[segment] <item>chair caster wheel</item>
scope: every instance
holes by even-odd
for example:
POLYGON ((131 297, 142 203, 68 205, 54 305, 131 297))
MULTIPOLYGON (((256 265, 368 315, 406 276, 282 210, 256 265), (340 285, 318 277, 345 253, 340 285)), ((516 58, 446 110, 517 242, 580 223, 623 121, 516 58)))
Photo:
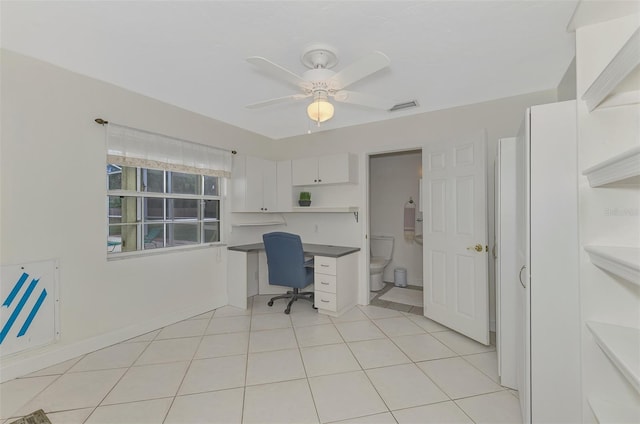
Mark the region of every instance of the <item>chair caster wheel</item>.
POLYGON ((290 309, 285 309, 284 313, 288 315, 289 313, 290 315, 290 309))
POLYGON ((268 304, 268 306, 271 306, 269 307, 273 306, 273 301, 269 301, 268 304))

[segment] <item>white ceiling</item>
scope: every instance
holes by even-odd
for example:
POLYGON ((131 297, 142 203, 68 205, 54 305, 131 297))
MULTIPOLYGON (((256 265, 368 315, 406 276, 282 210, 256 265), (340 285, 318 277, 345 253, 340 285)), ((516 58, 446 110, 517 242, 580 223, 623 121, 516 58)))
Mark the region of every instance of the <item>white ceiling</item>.
POLYGON ((371 122, 553 88, 557 86, 574 56, 574 34, 565 30, 578 0, 446 1, 141 1, 136 2, 96 1, 1 1, 1 47, 55 64, 62 67, 275 139, 371 122), (295 88, 262 72, 244 60, 250 56, 262 56, 300 75, 307 70, 299 59, 303 46, 314 42, 328 43, 338 49, 339 61, 334 70, 338 71, 371 51, 382 51, 391 59, 391 66, 350 86, 350 90, 373 94, 399 102, 417 99, 421 107, 399 112, 380 111, 335 102, 335 116, 318 128, 306 117, 306 100, 249 111, 245 105, 298 92, 295 88))

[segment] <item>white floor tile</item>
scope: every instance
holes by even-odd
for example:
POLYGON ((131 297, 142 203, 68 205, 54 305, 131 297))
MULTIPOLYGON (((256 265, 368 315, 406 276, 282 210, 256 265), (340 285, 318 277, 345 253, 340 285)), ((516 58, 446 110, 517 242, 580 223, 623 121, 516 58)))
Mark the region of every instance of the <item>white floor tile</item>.
POLYGON ((425 330, 418 326, 414 322, 403 316, 390 318, 378 319, 373 320, 374 324, 378 326, 387 336, 391 337, 418 334, 424 334, 425 330))
POLYGON ((415 364, 405 364, 367 370, 366 372, 374 386, 388 407, 393 410, 417 406, 449 400, 446 394, 439 389, 415 364))
POLYGON ((432 335, 460 355, 466 355, 487 352, 495 350, 495 346, 490 345, 488 346, 481 344, 454 331, 444 331, 435 333, 432 335))
POLYGON ((415 362, 457 356, 455 352, 454 352, 429 334, 420 334, 416 335, 412 335, 396 337, 390 339, 411 359, 415 362))
POLYGON ((193 320, 209 320, 213 315, 214 311, 212 310, 213 311, 206 312, 202 314, 197 315, 190 318, 188 319, 193 320))
POLYGON ((38 371, 32 373, 27 375, 26 377, 48 376, 53 375, 60 375, 66 372, 74 365, 84 357, 80 356, 67 361, 62 362, 38 371))
POLYGON ((495 351, 465 356, 462 358, 469 362, 478 369, 490 378, 495 382, 499 384, 500 380, 499 381, 498 369, 497 352, 495 351))
POLYGON ((384 413, 376 414, 362 417, 358 418, 346 419, 348 420, 333 422, 336 424, 397 424, 397 422, 389 411, 384 413))
POLYGON ((290 317, 294 327, 301 327, 315 325, 328 324, 332 323, 328 315, 323 314, 314 309, 300 308, 291 312, 290 317))
POLYGON ((245 393, 243 424, 265 423, 282 424, 289 423, 293 424, 318 423, 318 418, 307 380, 302 379, 297 380, 247 387, 245 393))
POLYGON ((336 374, 309 378, 309 382, 320 420, 324 423, 366 416, 389 411, 363 371, 356 372, 336 374))
POLYGON ((229 316, 217 317, 214 313, 214 316, 211 320, 205 334, 216 334, 238 332, 245 332, 250 330, 251 317, 247 315, 243 316, 229 316))
POLYGON ((119 368, 127 368, 132 365, 148 345, 148 342, 137 342, 135 343, 123 343, 115 345, 87 354, 70 369, 69 372, 77 372, 95 370, 119 368))
POLYGON ((366 369, 408 363, 412 361, 392 342, 386 338, 384 339, 370 340, 364 341, 352 342, 348 344, 354 355, 362 367, 366 369))
POLYGON ((78 409, 66 411, 51 413, 46 414, 48 419, 50 420, 52 424, 83 424, 89 415, 93 412, 94 408, 85 408, 81 409, 78 409))
POLYGON ((188 361, 192 359, 200 342, 201 338, 197 337, 185 338, 153 341, 136 361, 135 366, 165 363, 184 361, 188 361))
POLYGON ((105 405, 175 396, 175 395, 187 369, 189 362, 177 362, 175 363, 151 365, 134 367, 130 368, 101 404, 105 405))
POLYGON ((364 306, 358 306, 362 312, 363 312, 371 319, 379 319, 384 318, 401 317, 405 315, 401 312, 396 310, 370 305, 364 306))
POLYGON ((522 422, 519 403, 517 399, 506 391, 503 391, 495 393, 463 399, 455 401, 464 412, 471 417, 474 422, 478 424, 491 423, 500 423, 517 424, 522 422))
POLYGON ((25 404, 57 379, 58 375, 31 377, 11 380, 0 384, 0 419, 4 419, 17 416, 16 412, 25 404))
POLYGON ((249 353, 262 352, 275 350, 296 348, 298 347, 293 328, 286 328, 284 329, 280 329, 259 331, 250 333, 249 348, 249 353))
POLYGON ((350 342, 375 339, 382 339, 386 337, 374 323, 367 319, 362 321, 346 322, 335 323, 336 327, 345 341, 350 342))
POLYGON ((221 424, 240 423, 242 418, 243 399, 244 389, 241 387, 236 389, 226 390, 190 395, 176 397, 173 404, 170 409, 164 424, 221 424))
POLYGON ((338 317, 330 317, 330 320, 335 323, 351 322, 352 321, 368 320, 368 317, 357 307, 353 307, 353 308, 345 312, 338 317))
POLYGON ((345 343, 336 344, 302 348, 301 352, 306 372, 308 377, 360 370, 361 368, 349 349, 345 343))
POLYGON ((394 411, 393 414, 399 424, 413 424, 417 423, 432 424, 473 424, 473 421, 452 401, 394 411))
POLYGON ((433 381, 453 399, 455 399, 502 390, 503 389, 474 367, 459 357, 423 362, 417 364, 433 381))
POLYGON ((20 409, 18 415, 22 416, 42 408, 46 412, 59 411, 97 406, 118 381, 125 372, 125 368, 110 370, 93 371, 78 373, 68 373, 61 376, 33 399, 20 409))
POLYGON ((322 325, 316 325, 304 327, 299 327, 295 328, 296 337, 299 347, 305 347, 316 346, 330 344, 341 343, 344 341, 333 324, 324 324, 322 325))
POLYGON ((229 333, 204 336, 196 352, 195 359, 199 359, 233 355, 248 354, 249 332, 239 332, 237 333, 229 333))
POLYGON ((168 398, 112 405, 98 407, 89 417, 85 424, 103 424, 122 423, 151 424, 162 424, 168 410, 174 398, 168 398))
POLYGON ((268 306, 268 303, 271 298, 277 296, 275 293, 271 295, 264 295, 254 296, 253 300, 252 315, 265 314, 277 313, 284 314, 284 309, 286 308, 286 304, 284 299, 279 300, 274 302, 273 306, 268 306))
POLYGON ((248 359, 246 384, 251 385, 262 384, 283 381, 292 380, 306 377, 299 349, 293 349, 255 353, 250 353, 248 359))
POLYGON ((292 324, 290 316, 285 314, 263 314, 261 315, 253 315, 251 321, 251 331, 255 331, 286 328, 292 327, 292 324))
POLYGON ((159 329, 141 335, 130 339, 124 342, 124 343, 133 342, 150 342, 154 340, 157 335, 160 331, 160 329, 159 329))
POLYGON ((228 305, 217 309, 213 312, 213 316, 217 317, 234 316, 246 316, 251 315, 251 305, 248 305, 248 309, 243 309, 228 305))
POLYGON ((197 360, 192 362, 179 390, 178 394, 182 395, 233 388, 243 387, 245 383, 245 376, 247 361, 246 355, 239 355, 237 356, 230 356, 197 360))
POLYGON ((197 319, 195 320, 187 320, 176 323, 163 328, 158 335, 155 340, 171 339, 175 338, 192 337, 198 337, 203 335, 210 321, 202 319, 197 319))
POLYGON ((420 315, 405 313, 404 315, 409 319, 429 333, 433 332, 446 331, 450 329, 432 320, 420 315))

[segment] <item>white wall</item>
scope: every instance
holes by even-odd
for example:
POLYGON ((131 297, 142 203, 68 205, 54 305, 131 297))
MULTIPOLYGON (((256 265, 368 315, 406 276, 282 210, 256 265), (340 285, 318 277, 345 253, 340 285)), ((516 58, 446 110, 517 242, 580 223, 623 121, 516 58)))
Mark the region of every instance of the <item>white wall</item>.
POLYGON ((59 259, 61 337, 59 342, 46 348, 3 359, 1 377, 5 379, 84 353, 227 303, 226 284, 226 248, 209 248, 107 262, 106 247, 106 166, 105 128, 93 122, 98 117, 122 124, 198 142, 260 155, 268 155, 264 138, 248 132, 107 84, 4 50, 1 54, 1 84, 2 92, 0 166, 0 262, 3 266, 50 259, 59 259))
MULTIPOLYGON (((421 151, 412 151, 371 157, 369 171, 370 178, 369 191, 370 230, 372 235, 390 235, 394 237, 394 250, 391 263, 386 267, 382 279, 387 282, 394 282, 394 268, 402 267, 407 269, 407 279, 409 285, 423 286, 422 247, 413 240, 405 240, 404 235, 404 206, 411 196, 416 207, 416 219, 422 215, 418 212, 419 190, 419 181, 421 177, 422 159, 421 151)), ((416 234, 422 234, 422 224, 416 221, 416 234)))

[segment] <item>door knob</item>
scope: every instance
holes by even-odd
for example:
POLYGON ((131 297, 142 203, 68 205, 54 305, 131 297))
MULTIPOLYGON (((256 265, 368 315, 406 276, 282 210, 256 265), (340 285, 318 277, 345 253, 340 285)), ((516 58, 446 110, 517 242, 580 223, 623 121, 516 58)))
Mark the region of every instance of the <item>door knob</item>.
POLYGON ((477 244, 474 246, 467 247, 467 250, 471 250, 469 251, 475 250, 477 252, 482 252, 483 250, 483 246, 481 244, 477 244))

